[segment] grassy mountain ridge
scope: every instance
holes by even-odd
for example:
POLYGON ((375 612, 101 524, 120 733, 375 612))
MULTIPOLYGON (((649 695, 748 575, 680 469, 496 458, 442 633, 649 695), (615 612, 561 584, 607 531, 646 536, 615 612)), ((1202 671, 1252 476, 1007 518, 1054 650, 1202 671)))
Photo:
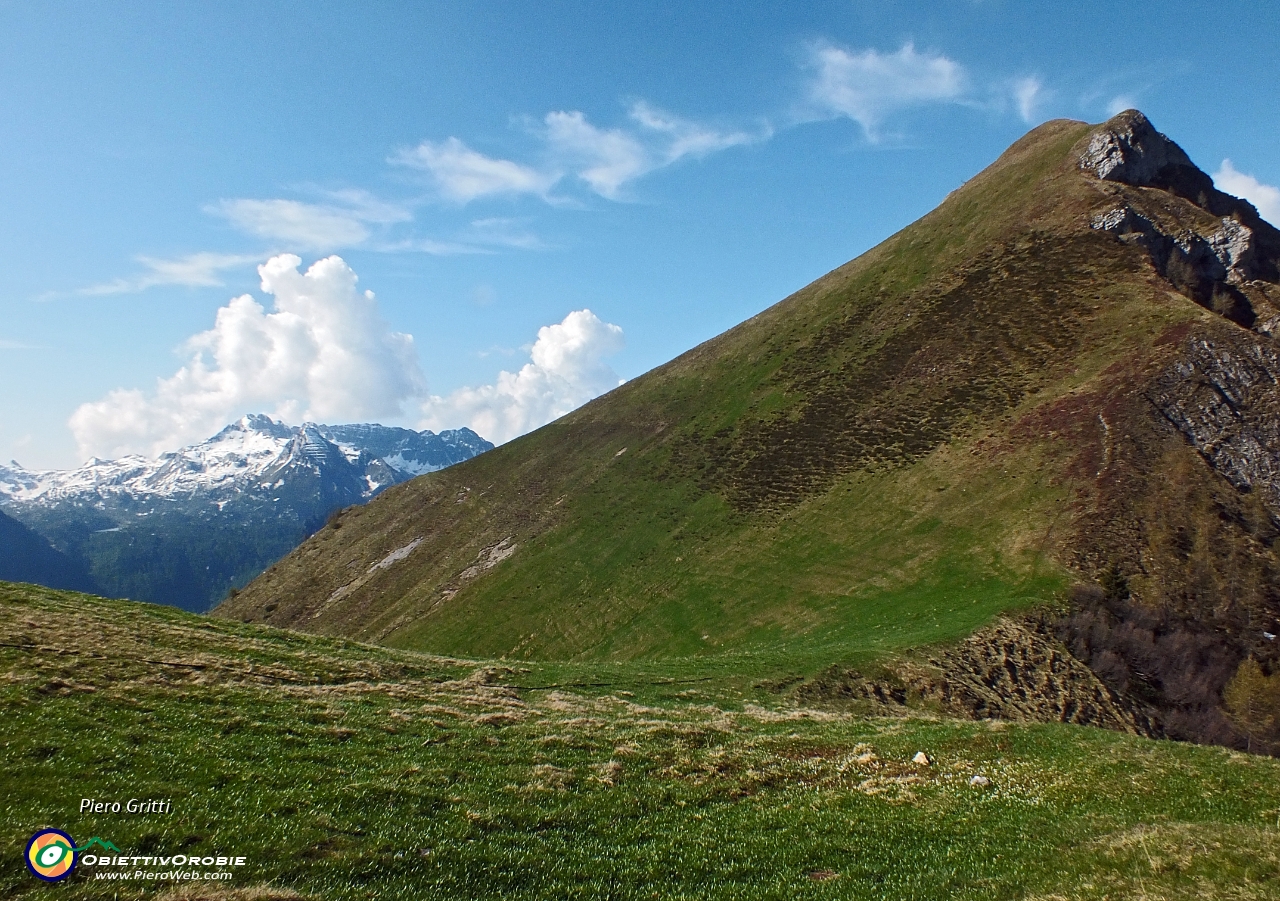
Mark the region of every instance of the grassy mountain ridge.
POLYGON ((625 659, 743 651, 777 654, 803 669, 961 638, 1003 611, 1043 603, 1079 582, 1097 621, 1061 636, 1091 665, 1121 654, 1109 677, 1139 704, 1167 705, 1178 670, 1195 673, 1196 691, 1180 693, 1199 729, 1239 739, 1215 704, 1242 658, 1275 654, 1255 627, 1280 615, 1269 507, 1213 458, 1214 436, 1195 437, 1204 412, 1176 375, 1204 342, 1255 357, 1271 338, 1235 320, 1263 321, 1275 308, 1274 285, 1225 276, 1185 233, 1221 228, 1223 210, 1253 225, 1265 249, 1271 228, 1226 195, 1183 197, 1182 183, 1134 185, 1105 180, 1081 169, 1082 152, 1098 138, 1146 120, 1127 114, 1101 126, 1057 120, 1034 130, 917 223, 743 324, 545 427, 454 469, 397 487, 366 509, 349 511, 219 610, 219 614, 438 652, 549 659, 625 659), (1154 651, 1115 630, 1145 597, 1171 611, 1167 623, 1149 628, 1151 648, 1172 634, 1182 650, 1154 666, 1138 658, 1154 651), (1147 231, 1118 232, 1095 221, 1118 204, 1147 231), (1208 609, 1230 639, 1204 646, 1193 622, 1208 609), (1153 497, 1184 498, 1164 514, 1151 509, 1153 497), (1197 557, 1179 547, 1211 545, 1197 557))
MULTIPOLYGON (((559 421, 446 475, 390 490, 386 501, 348 516, 223 609, 229 616, 263 610, 268 619, 431 648, 472 647, 477 653, 581 653, 632 625, 632 633, 658 628, 656 640, 638 653, 699 651, 705 626, 723 631, 731 616, 707 610, 707 622, 655 623, 650 596, 706 592, 754 561, 789 578, 820 564, 804 539, 780 562, 774 535, 799 525, 827 535, 837 569, 869 559, 837 534, 847 520, 843 508, 894 511, 865 530, 889 558, 848 574, 847 584, 869 574, 889 589, 901 585, 892 535, 948 528, 941 512, 970 505, 915 490, 929 505, 912 516, 891 500, 900 467, 959 424, 945 414, 931 431, 897 423, 949 403, 947 388, 875 404, 912 372, 884 373, 885 358, 905 365, 909 343, 932 330, 944 345, 928 349, 937 360, 955 356, 945 330, 929 320, 949 317, 948 299, 972 305, 974 292, 951 270, 975 248, 1006 260, 1007 272, 1053 239, 1044 238, 1031 247, 989 251, 990 235, 1007 233, 1009 218, 1027 216, 1040 180, 1077 179, 1060 164, 1087 128, 1079 123, 1052 123, 1027 138, 921 222, 769 310, 559 421), (341 596, 316 616, 315 609, 345 584, 314 564, 327 544, 370 563, 421 537, 412 570, 401 564, 375 574, 381 595, 400 599, 376 608, 341 596), (850 369, 872 383, 863 419, 879 419, 882 426, 867 444, 876 457, 849 445, 861 435, 849 427, 834 436, 803 429, 835 402, 823 379, 824 370, 845 386, 850 369), (518 546, 511 557, 444 600, 452 579, 506 537, 518 546), (604 589, 610 602, 580 634, 573 629, 573 608, 604 589), (806 499, 861 462, 844 491, 806 499), (289 582, 286 597, 261 598, 277 580, 289 582), (403 517, 398 511, 432 509, 432 518, 403 517), (492 616, 495 601, 513 610, 514 616, 492 616), (684 546, 705 563, 685 566, 684 546), (830 464, 840 450, 849 460, 837 469, 830 464), (528 641, 536 626, 555 631, 528 641), (369 539, 376 552, 352 545, 369 539), (300 615, 283 614, 293 600, 300 615)), ((967 483, 988 468, 958 448, 915 463, 916 482, 967 483)), ((961 533, 939 542, 958 559, 938 565, 937 582, 958 571, 985 583, 994 576, 1009 594, 1023 575, 987 573, 991 560, 973 561, 961 533)), ((789 617, 784 580, 754 573, 740 579, 770 592, 759 604, 761 617, 789 617)), ((975 385, 975 403, 1007 406, 1010 399, 991 378, 975 385)), ((1029 563, 1001 555, 1000 566, 1029 572, 1029 563)), ((1031 313, 1023 321, 1033 331, 1045 317, 1031 313)), ((1151 310, 1172 320, 1191 311, 1151 310)))

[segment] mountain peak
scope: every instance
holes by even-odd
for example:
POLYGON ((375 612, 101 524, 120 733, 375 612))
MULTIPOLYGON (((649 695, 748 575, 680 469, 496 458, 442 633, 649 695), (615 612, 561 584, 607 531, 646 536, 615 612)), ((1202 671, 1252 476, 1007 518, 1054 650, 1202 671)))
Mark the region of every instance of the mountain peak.
POLYGON ((278 438, 288 438, 295 430, 281 421, 274 420, 267 414, 246 414, 237 421, 226 426, 219 434, 214 436, 213 440, 233 432, 255 432, 278 438))
POLYGON ((1095 132, 1080 157, 1080 167, 1095 174, 1100 180, 1121 182, 1135 186, 1167 186, 1168 177, 1179 174, 1175 170, 1188 168, 1199 172, 1186 153, 1175 142, 1156 130, 1144 114, 1137 110, 1131 109, 1116 115, 1095 132))

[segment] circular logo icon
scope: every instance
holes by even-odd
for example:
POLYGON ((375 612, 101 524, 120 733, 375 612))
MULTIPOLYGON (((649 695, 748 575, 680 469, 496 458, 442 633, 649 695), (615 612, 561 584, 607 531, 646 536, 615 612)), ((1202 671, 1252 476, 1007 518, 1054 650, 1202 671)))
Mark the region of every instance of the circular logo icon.
POLYGON ((75 844, 71 837, 64 832, 54 829, 46 829, 38 832, 30 838, 26 849, 25 858, 28 867, 34 875, 43 880, 53 882, 66 878, 74 868, 76 861, 75 844))

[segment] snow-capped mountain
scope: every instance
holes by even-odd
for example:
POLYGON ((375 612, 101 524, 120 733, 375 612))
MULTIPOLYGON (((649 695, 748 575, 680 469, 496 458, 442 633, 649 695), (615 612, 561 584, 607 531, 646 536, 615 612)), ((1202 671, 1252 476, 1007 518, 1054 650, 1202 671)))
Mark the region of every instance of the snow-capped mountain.
POLYGON ((392 484, 460 462, 494 446, 467 428, 434 434, 372 424, 290 426, 261 415, 249 415, 231 424, 210 439, 155 458, 131 456, 115 460, 92 459, 75 470, 32 471, 15 464, 0 467, 0 508, 45 538, 55 549, 84 564, 100 593, 204 610, 272 563, 318 527, 337 509, 365 501, 392 484))
POLYGON ((94 495, 100 499, 197 498, 219 503, 243 493, 268 490, 298 466, 350 477, 354 468, 365 486, 360 492, 366 499, 389 485, 460 462, 494 446, 467 428, 436 433, 368 424, 330 426, 307 423, 295 428, 261 415, 247 415, 208 440, 153 459, 135 455, 113 460, 91 459, 77 470, 29 471, 14 463, 0 466, 0 505, 19 507, 35 504, 46 506, 94 495))

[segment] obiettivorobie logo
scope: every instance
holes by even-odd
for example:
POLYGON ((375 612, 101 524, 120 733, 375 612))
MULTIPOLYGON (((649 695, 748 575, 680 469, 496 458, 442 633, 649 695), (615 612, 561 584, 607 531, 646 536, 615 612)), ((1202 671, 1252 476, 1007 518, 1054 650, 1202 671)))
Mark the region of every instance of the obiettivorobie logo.
POLYGON ((51 828, 38 831, 28 841, 24 858, 31 873, 42 881, 55 882, 65 879, 77 868, 88 868, 94 880, 119 881, 148 881, 173 883, 185 881, 226 881, 234 878, 234 870, 247 865, 247 857, 227 854, 136 854, 124 852, 111 842, 96 836, 81 846, 76 846, 70 835, 60 830, 51 828))
POLYGON ((119 854, 120 850, 112 843, 95 836, 83 846, 77 847, 69 834, 55 829, 44 829, 34 834, 28 842, 25 854, 26 865, 36 877, 49 882, 59 881, 69 876, 76 866, 78 853, 89 850, 95 846, 119 854))

